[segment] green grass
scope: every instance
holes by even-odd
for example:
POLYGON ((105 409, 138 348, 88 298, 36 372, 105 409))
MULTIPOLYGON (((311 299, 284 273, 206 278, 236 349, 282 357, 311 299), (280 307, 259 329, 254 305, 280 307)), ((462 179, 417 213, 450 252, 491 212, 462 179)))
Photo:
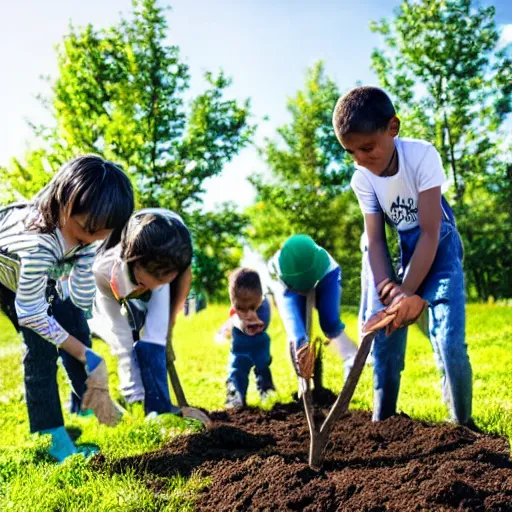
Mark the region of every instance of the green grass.
MULTIPOLYGON (((59 466, 50 461, 44 452, 49 439, 29 434, 27 415, 23 400, 22 359, 22 342, 4 317, 0 317, 0 511, 114 511, 193 510, 194 496, 208 482, 197 477, 186 479, 179 477, 160 481, 156 495, 134 473, 116 474, 95 470, 80 457, 74 457, 59 466)), ((492 305, 469 305, 468 309, 467 338, 474 374, 474 414, 477 424, 487 432, 505 435, 512 438, 512 308, 492 305)), ((213 335, 226 316, 228 307, 212 306, 196 316, 179 320, 175 334, 178 370, 190 404, 212 409, 222 408, 225 395, 225 371, 229 346, 214 344, 213 335)), ((100 427, 94 417, 80 418, 65 417, 66 425, 82 431, 77 443, 98 443, 108 461, 157 449, 171 437, 198 428, 194 421, 178 419, 167 430, 144 421, 142 410, 132 410, 117 428, 100 427)), ((441 399, 440 380, 428 340, 415 327, 410 330, 405 371, 402 380, 399 408, 413 417, 433 421, 442 421, 448 416, 441 399)), ((289 401, 297 384, 287 354, 286 338, 279 318, 275 314, 271 326, 274 381, 278 388, 277 401, 289 401)), ((371 367, 366 367, 351 406, 371 410, 371 367)), ((325 379, 327 386, 337 392, 341 384, 341 366, 336 356, 327 349, 325 355, 325 379)), ((114 363, 104 343, 95 340, 95 348, 106 357, 111 373, 112 389, 116 389, 118 383, 114 363)), ((356 336, 356 315, 354 310, 343 311, 349 335, 356 336)), ((62 400, 65 404, 69 389, 62 371, 59 377, 62 400)), ((258 405, 258 398, 252 379, 248 398, 249 404, 258 405)))

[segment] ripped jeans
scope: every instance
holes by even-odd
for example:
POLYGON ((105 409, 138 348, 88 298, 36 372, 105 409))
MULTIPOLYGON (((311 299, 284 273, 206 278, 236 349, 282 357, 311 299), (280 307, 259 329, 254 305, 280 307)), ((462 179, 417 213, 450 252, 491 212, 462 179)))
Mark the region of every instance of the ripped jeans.
MULTIPOLYGON (((438 250, 430 270, 417 292, 423 298, 429 302, 429 334, 437 365, 440 371, 443 396, 452 420, 462 424, 467 422, 471 417, 472 409, 472 371, 465 340, 465 301, 464 278, 462 266, 462 244, 454 223, 448 220, 442 220, 438 250)), ((407 328, 402 328, 386 337, 383 330, 378 333, 373 345, 374 375, 374 406, 373 421, 382 420, 396 413, 396 409, 401 373, 404 367, 407 328)), ((369 288, 361 294, 367 305, 362 304, 365 321, 383 307, 378 298, 370 268, 366 252, 363 257, 363 270, 366 274, 365 282, 369 288)), ((406 231, 399 232, 399 240, 402 268, 406 268, 411 258, 421 233, 420 228, 416 227, 406 231)))

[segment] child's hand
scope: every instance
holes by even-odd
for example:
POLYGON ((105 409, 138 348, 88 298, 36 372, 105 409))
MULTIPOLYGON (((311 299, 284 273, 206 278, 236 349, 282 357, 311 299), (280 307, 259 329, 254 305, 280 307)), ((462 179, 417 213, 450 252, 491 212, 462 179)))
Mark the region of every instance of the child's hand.
POLYGON ((307 343, 302 346, 296 351, 296 357, 297 361, 296 367, 298 376, 302 377, 307 380, 311 379, 313 375, 316 356, 314 347, 312 343, 307 343))
POLYGON ((260 333, 264 330, 265 326, 263 321, 256 321, 258 322, 247 323, 243 323, 243 331, 248 335, 253 336, 260 333))
POLYGON ((377 284, 376 288, 380 300, 383 305, 388 306, 393 303, 393 301, 399 297, 403 292, 398 284, 394 282, 389 278, 385 278, 377 284))
POLYGON ((386 329, 386 333, 389 329, 389 334, 395 330, 401 328, 406 327, 414 323, 419 317, 427 305, 427 302, 417 295, 406 296, 402 294, 401 298, 385 310, 389 316, 390 315, 397 314, 396 315, 392 323, 386 329))
POLYGON ((400 300, 395 304, 385 309, 378 312, 369 319, 365 324, 363 328, 363 333, 375 331, 385 328, 386 335, 388 336, 396 330, 412 324, 417 320, 427 305, 427 302, 417 295, 406 296, 400 295, 400 300))

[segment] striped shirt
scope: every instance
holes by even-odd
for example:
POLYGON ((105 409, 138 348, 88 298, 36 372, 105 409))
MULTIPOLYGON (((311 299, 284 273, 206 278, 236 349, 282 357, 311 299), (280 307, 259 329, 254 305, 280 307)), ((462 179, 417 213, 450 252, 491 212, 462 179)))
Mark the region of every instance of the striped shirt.
POLYGON ((28 229, 39 217, 39 213, 35 205, 12 205, 0 210, 0 284, 16 293, 15 304, 19 325, 33 330, 43 338, 55 344, 59 344, 65 341, 69 335, 48 312, 47 288, 49 279, 54 280, 60 297, 64 300, 68 298, 78 307, 87 312, 91 310, 95 292, 95 285, 92 267, 99 242, 85 246, 79 245, 67 250, 65 241, 58 227, 53 233, 38 233, 28 229))

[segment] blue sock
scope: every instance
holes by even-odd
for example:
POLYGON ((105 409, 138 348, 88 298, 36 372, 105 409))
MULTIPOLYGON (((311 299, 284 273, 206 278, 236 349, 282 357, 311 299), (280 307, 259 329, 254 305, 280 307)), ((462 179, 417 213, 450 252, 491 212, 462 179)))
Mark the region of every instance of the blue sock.
POLYGON ((52 445, 47 452, 60 462, 64 461, 66 458, 77 453, 77 449, 63 425, 56 428, 41 431, 40 434, 50 434, 52 437, 52 445))
POLYGON ((88 373, 90 373, 100 364, 103 359, 94 352, 89 348, 87 348, 85 353, 86 359, 86 368, 88 373))

